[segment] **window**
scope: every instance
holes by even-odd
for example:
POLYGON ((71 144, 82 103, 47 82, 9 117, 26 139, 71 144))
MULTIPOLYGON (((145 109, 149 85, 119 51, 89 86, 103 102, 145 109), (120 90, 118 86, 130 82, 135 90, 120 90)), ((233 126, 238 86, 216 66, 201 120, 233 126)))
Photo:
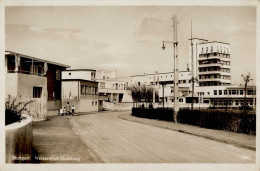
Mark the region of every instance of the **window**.
POLYGON ((231 95, 232 94, 230 89, 229 91, 229 95, 231 95))
POLYGON ((92 106, 94 106, 94 101, 92 101, 92 106))
POLYGON ((83 84, 81 87, 81 94, 85 94, 85 86, 83 84))
POLYGON ((68 74, 71 75, 71 73, 68 74))
POLYGON ((224 95, 227 95, 227 90, 224 90, 224 95))
POLYGON ((214 90, 214 95, 217 95, 217 90, 214 90))
POLYGON ((95 101, 95 106, 97 106, 97 101, 95 101))
POLYGON ((243 90, 240 90, 240 95, 243 95, 243 90))
POLYGON ((219 95, 222 95, 222 90, 219 90, 219 95))
POLYGON ((232 90, 232 95, 236 95, 237 93, 237 91, 236 90, 232 90))
POLYGON ((96 96, 98 93, 98 89, 99 88, 95 87, 95 92, 96 96))
POLYGON ((140 86, 140 82, 138 82, 138 86, 140 86))
POLYGON ((239 105, 239 100, 235 100, 235 105, 239 105))
POLYGON ((33 87, 33 98, 41 98, 42 91, 42 87, 33 87))
POLYGON ((180 97, 179 102, 183 102, 183 99, 181 98, 180 97))

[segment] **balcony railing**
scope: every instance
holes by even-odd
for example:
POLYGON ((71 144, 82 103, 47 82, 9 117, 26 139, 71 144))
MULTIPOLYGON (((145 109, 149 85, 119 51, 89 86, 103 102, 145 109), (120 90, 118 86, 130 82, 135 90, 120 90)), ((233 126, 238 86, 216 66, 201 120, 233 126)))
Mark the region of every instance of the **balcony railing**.
POLYGON ((21 70, 17 71, 13 70, 8 70, 7 73, 17 73, 21 74, 34 75, 45 77, 47 76, 42 73, 34 72, 35 73, 28 71, 21 70))

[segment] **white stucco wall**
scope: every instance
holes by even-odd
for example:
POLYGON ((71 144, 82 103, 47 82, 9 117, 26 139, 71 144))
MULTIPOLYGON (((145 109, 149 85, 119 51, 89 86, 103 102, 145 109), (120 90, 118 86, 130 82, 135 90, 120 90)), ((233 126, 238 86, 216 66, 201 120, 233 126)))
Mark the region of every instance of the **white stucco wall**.
POLYGON ((5 92, 7 98, 10 94, 12 97, 19 96, 27 98, 33 98, 33 87, 42 87, 42 98, 46 98, 47 100, 47 78, 34 75, 21 74, 17 73, 7 73, 6 75, 5 88, 5 92))
POLYGON ((78 98, 78 88, 80 88, 80 85, 77 84, 79 84, 78 81, 62 81, 62 99, 69 99, 69 97, 72 99, 78 98))
POLYGON ((94 80, 91 77, 91 73, 95 72, 94 73, 96 72, 94 71, 80 71, 82 70, 76 71, 72 71, 68 70, 66 71, 62 71, 62 79, 79 79, 90 80, 94 80))

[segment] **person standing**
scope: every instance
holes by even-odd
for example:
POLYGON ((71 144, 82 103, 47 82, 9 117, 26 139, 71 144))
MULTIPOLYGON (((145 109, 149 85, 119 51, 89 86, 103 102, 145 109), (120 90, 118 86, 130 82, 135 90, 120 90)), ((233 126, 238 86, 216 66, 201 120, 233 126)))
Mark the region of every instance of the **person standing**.
POLYGON ((74 116, 75 109, 74 104, 71 108, 72 112, 72 116, 74 116))

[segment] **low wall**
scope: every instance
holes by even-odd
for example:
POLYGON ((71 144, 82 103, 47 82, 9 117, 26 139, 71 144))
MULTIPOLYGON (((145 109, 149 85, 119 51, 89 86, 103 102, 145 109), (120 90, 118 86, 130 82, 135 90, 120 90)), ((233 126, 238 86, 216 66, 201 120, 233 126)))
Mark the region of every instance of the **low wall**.
POLYGON ((118 103, 108 102, 104 102, 103 107, 105 110, 121 110, 119 111, 127 110, 131 110, 133 106, 133 103, 129 102, 131 103, 118 103))
POLYGON ((32 152, 33 134, 32 129, 32 119, 29 115, 24 115, 22 116, 27 118, 20 121, 22 122, 18 122, 5 126, 5 133, 6 153, 6 163, 29 163, 31 162, 32 152))
POLYGON ((47 110, 57 110, 61 108, 62 107, 61 100, 56 100, 54 101, 47 101, 47 110))
MULTIPOLYGON (((8 98, 5 98, 5 102, 10 101, 11 104, 14 100, 16 100, 14 104, 16 105, 20 102, 24 102, 22 103, 24 104, 29 101, 32 100, 34 101, 32 102, 26 106, 26 108, 30 113, 34 121, 41 121, 46 120, 47 108, 47 99, 45 98, 34 98, 16 97, 12 97, 8 98)), ((18 109, 20 109, 24 106, 19 104, 18 109)), ((25 112, 24 110, 22 114, 27 114, 26 110, 25 112)))

